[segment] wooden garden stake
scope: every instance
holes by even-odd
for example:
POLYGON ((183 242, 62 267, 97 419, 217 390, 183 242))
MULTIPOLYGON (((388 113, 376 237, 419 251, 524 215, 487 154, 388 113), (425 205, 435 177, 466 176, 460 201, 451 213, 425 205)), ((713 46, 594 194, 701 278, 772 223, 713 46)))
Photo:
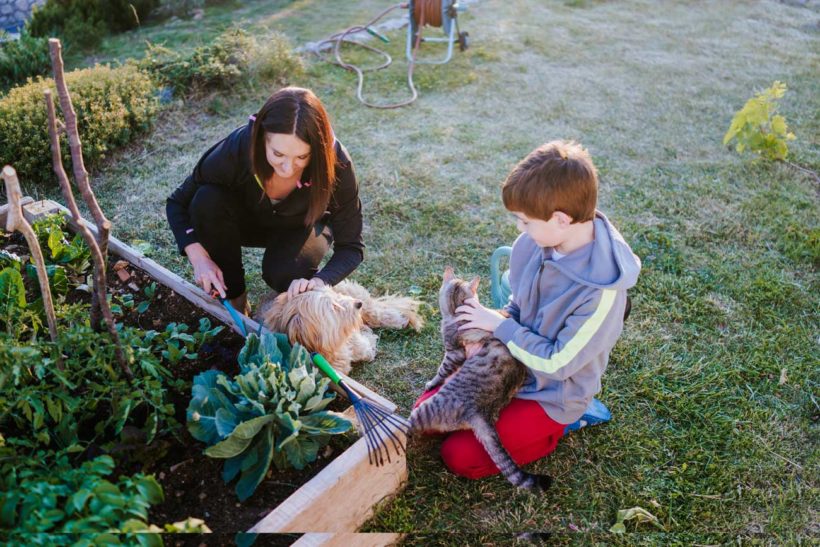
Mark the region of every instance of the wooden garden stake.
MULTIPOLYGON (((22 233, 25 238, 34 261, 43 300, 44 309, 47 319, 51 341, 57 346, 56 318, 43 254, 36 235, 30 224, 26 220, 23 214, 21 202, 22 194, 16 172, 11 166, 6 165, 1 173, 5 183, 9 206, 6 221, 6 231, 10 232, 17 231, 22 233)), ((62 360, 58 358, 57 365, 59 369, 63 369, 62 360)))
POLYGON ((64 77, 63 61, 61 55, 61 44, 58 39, 50 38, 49 43, 50 53, 57 92, 65 121, 65 130, 69 144, 75 181, 94 219, 97 229, 97 239, 103 258, 107 257, 108 240, 111 229, 111 224, 106 218, 98 204, 90 185, 87 172, 85 168, 78 128, 76 115, 64 77))
MULTIPOLYGON (((61 55, 61 42, 52 37, 49 41, 49 49, 57 92, 65 120, 64 129, 68 139, 75 181, 85 202, 90 210, 97 228, 96 240, 103 258, 103 266, 106 262, 108 251, 108 242, 111 229, 111 224, 106 218, 98 204, 89 182, 87 170, 84 165, 81 142, 78 130, 77 118, 65 80, 63 61, 61 55)), ((93 328, 98 329, 100 324, 102 307, 97 300, 97 292, 92 293, 91 320, 93 328)), ((104 282, 106 277, 106 270, 104 266, 100 273, 104 282)))
MULTIPOLYGON (((76 203, 67 174, 63 166, 57 126, 57 121, 51 91, 47 89, 44 92, 48 117, 48 125, 52 154, 53 168, 59 182, 64 199, 79 231, 82 235, 91 252, 94 265, 94 293, 98 311, 102 315, 108 331, 114 343, 115 355, 121 369, 129 380, 133 379, 133 375, 123 353, 116 325, 106 295, 105 257, 98 243, 82 217, 76 203)), ((99 324, 99 314, 96 314, 97 320, 95 325, 95 314, 91 313, 92 326, 96 329, 99 324)))

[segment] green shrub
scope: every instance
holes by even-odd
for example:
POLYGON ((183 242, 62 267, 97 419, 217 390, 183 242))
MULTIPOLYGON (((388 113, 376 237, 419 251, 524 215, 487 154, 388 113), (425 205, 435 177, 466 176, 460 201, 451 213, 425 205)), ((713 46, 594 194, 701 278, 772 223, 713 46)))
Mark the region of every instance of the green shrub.
POLYGON ((13 40, 0 44, 0 92, 24 82, 28 78, 47 74, 51 68, 47 39, 34 37, 24 32, 18 40, 13 40))
POLYGON ((795 135, 789 131, 784 116, 776 114, 779 99, 783 98, 788 86, 776 80, 771 87, 759 93, 754 97, 748 100, 742 109, 736 113, 723 140, 724 146, 736 139, 736 149, 739 154, 747 149, 753 153, 770 160, 785 160, 788 154, 788 148, 787 141, 795 139, 795 135))
POLYGON ((277 34, 265 39, 261 44, 255 37, 240 29, 230 29, 221 35, 211 44, 197 48, 192 53, 182 54, 161 46, 149 44, 146 55, 139 63, 140 68, 152 73, 160 85, 171 88, 176 93, 194 92, 209 89, 226 89, 241 81, 259 79, 283 81, 292 75, 301 73, 303 69, 301 61, 291 50, 286 38, 277 34))
MULTIPOLYGON (((155 89, 149 77, 134 66, 111 68, 106 65, 66 73, 66 80, 77 116, 86 167, 90 169, 110 151, 129 142, 138 134, 148 129, 158 108, 155 89)), ((55 183, 52 165, 43 88, 51 88, 58 111, 58 116, 62 117, 52 79, 38 78, 28 84, 12 89, 0 102, 0 163, 14 165, 23 183, 55 183)), ((70 156, 67 137, 61 139, 65 169, 71 174, 70 156)))
POLYGON ((47 0, 44 5, 35 9, 27 25, 27 29, 35 36, 44 37, 59 36, 65 39, 68 46, 76 46, 87 49, 98 44, 104 35, 110 32, 120 32, 134 28, 159 4, 158 0, 47 0))

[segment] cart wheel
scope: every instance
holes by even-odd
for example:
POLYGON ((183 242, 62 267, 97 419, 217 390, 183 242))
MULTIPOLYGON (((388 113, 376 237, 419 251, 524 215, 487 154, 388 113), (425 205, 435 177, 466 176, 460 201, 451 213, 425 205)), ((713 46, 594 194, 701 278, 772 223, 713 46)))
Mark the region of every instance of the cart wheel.
POLYGON ((469 33, 467 31, 463 31, 458 33, 458 39, 460 51, 465 51, 469 47, 468 38, 469 33))

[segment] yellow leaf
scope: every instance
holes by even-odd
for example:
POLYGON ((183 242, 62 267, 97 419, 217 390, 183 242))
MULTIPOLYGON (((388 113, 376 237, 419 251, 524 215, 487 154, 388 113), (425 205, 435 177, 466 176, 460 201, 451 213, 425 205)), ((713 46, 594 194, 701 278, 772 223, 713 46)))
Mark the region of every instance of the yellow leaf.
POLYGON ((772 118, 771 126, 774 133, 780 135, 785 134, 787 130, 787 126, 784 117, 780 115, 777 115, 772 118))

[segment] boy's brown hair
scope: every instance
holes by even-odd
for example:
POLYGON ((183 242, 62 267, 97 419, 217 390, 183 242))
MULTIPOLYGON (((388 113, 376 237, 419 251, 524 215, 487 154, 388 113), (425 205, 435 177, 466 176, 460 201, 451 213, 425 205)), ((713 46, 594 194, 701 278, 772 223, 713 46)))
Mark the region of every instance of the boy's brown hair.
POLYGON ((597 171, 587 150, 576 142, 556 140, 539 146, 518 163, 508 176, 502 187, 502 197, 504 205, 508 210, 523 213, 528 217, 548 221, 556 211, 560 211, 573 218, 573 223, 593 220, 597 203, 598 178, 597 171))

